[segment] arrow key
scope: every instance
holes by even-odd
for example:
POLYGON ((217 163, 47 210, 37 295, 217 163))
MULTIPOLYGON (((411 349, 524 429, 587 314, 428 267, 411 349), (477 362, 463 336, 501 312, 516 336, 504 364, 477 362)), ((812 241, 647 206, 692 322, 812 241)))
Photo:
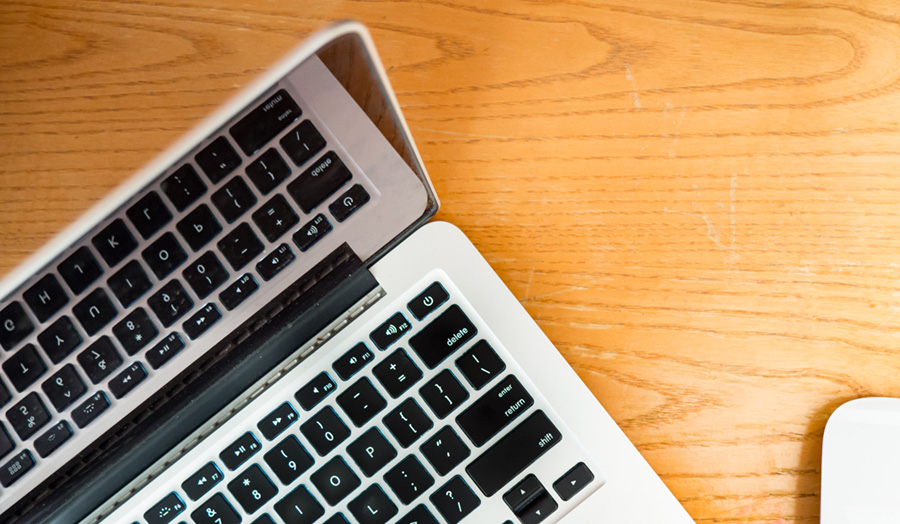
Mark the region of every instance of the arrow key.
POLYGON ((182 485, 185 492, 190 499, 196 501, 204 496, 223 479, 223 475, 215 463, 209 462, 188 478, 182 485))
POLYGON ((568 501, 590 483, 594 480, 594 475, 588 467, 582 462, 580 462, 561 477, 552 485, 554 489, 563 501, 568 501))
POLYGON ((522 524, 537 524, 543 521, 559 507, 556 502, 547 491, 543 491, 540 495, 524 509, 516 514, 522 524))

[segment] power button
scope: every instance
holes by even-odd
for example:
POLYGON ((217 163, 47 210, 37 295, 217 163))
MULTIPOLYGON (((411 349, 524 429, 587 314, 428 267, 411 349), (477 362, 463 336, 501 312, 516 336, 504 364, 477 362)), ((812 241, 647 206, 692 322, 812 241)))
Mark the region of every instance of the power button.
POLYGON ((439 282, 434 282, 422 293, 408 303, 408 308, 417 320, 421 320, 448 300, 449 296, 447 292, 439 282))

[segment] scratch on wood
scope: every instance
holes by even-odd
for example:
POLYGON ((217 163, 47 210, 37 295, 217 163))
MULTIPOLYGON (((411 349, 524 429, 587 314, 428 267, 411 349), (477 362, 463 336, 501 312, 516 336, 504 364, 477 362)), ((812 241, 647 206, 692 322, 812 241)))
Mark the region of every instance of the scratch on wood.
POLYGON ((643 108, 639 98, 637 91, 636 83, 633 76, 630 66, 626 63, 626 79, 630 81, 632 86, 632 94, 635 108, 643 108))

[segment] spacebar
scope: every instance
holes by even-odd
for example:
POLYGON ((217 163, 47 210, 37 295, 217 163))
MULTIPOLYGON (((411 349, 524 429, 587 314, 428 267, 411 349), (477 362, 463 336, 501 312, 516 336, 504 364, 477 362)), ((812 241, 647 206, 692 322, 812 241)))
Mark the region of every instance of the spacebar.
POLYGON ((490 497, 512 480, 527 467, 561 440, 562 435, 549 419, 543 411, 539 410, 531 415, 522 423, 501 439, 467 467, 466 471, 486 496, 490 497))

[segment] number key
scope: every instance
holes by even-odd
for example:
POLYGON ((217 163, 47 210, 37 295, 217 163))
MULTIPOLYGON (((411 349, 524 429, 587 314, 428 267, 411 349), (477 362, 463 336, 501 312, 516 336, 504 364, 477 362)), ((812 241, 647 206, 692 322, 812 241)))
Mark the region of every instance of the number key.
POLYGON ((228 483, 228 490, 240 504, 246 513, 250 514, 254 512, 271 499, 278 491, 278 490, 261 470, 258 465, 253 465, 236 477, 235 479, 228 483))
POLYGON ((128 355, 133 355, 146 346, 158 333, 158 331, 143 308, 137 308, 113 327, 113 332, 119 342, 128 355))
POLYGON ((202 299, 206 297, 228 279, 228 273, 212 251, 208 251, 184 270, 182 274, 185 279, 200 299, 202 299))
POLYGON ((193 306, 193 302, 189 297, 186 291, 178 280, 172 280, 161 288, 158 292, 151 296, 148 300, 148 304, 164 327, 169 327, 176 321, 189 311, 193 306))
POLYGON ((282 441, 273 449, 264 455, 265 462, 278 477, 282 484, 287 485, 295 480, 313 465, 313 459, 299 442, 295 436, 291 435, 282 441))
POLYGON ((70 405, 86 391, 85 385, 79 376, 75 368, 72 364, 67 364, 42 384, 42 388, 52 404, 57 411, 61 412, 70 405))
POLYGON ((7 418, 21 440, 27 440, 49 421, 50 417, 42 401, 36 393, 32 392, 25 397, 6 412, 7 418))
POLYGON ((116 368, 122 364, 122 359, 114 347, 112 342, 108 336, 103 336, 78 355, 77 359, 93 384, 97 384, 106 378, 116 368))
POLYGON ((195 524, 240 524, 241 518, 235 511, 225 498, 221 494, 217 493, 191 513, 191 518, 195 524))
POLYGON ((325 456, 348 437, 350 436, 350 431, 331 407, 325 407, 314 415, 310 420, 303 424, 300 428, 301 432, 315 449, 320 456, 325 456))

